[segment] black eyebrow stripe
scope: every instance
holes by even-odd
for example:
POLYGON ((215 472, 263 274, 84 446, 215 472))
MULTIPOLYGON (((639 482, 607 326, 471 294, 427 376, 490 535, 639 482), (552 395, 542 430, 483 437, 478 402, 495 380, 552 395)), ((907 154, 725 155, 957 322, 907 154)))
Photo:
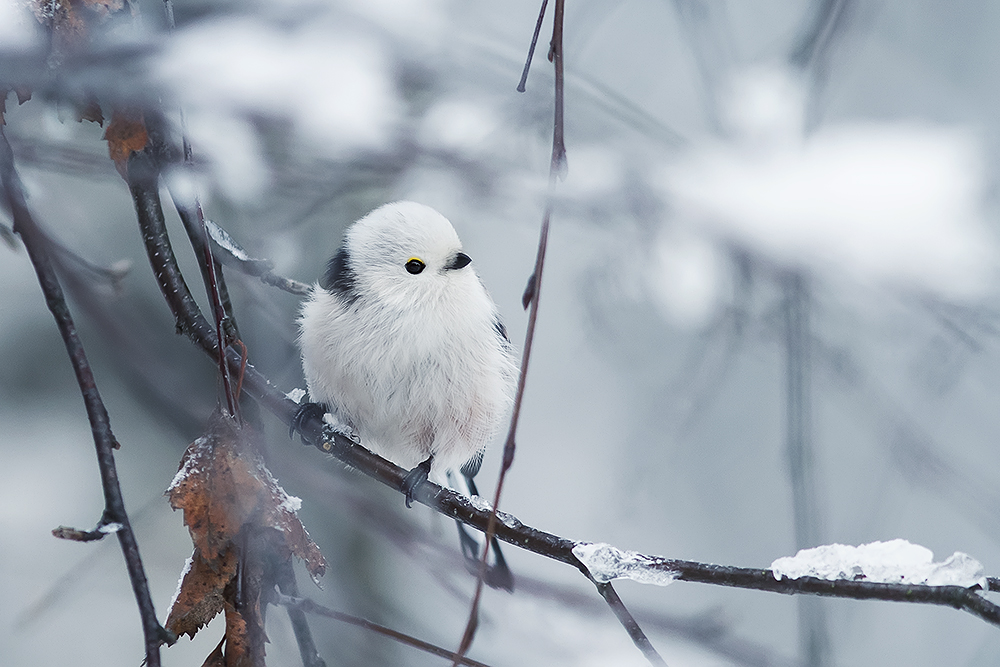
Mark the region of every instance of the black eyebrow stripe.
POLYGON ((320 280, 320 286, 330 292, 339 296, 349 305, 353 304, 359 297, 357 286, 357 277, 350 263, 350 255, 345 245, 340 247, 335 255, 329 260, 326 271, 320 280))

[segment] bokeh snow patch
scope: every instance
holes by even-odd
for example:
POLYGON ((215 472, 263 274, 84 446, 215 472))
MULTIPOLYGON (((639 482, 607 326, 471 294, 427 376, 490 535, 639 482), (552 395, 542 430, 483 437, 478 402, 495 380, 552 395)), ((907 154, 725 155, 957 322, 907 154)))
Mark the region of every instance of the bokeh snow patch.
POLYGON ((30 13, 26 2, 18 2, 14 0, 0 0, 0 49, 7 51, 26 50, 40 44, 37 26, 30 13))
POLYGON ((849 275, 856 279, 929 290, 949 297, 971 297, 984 291, 996 263, 995 243, 984 222, 984 161, 978 140, 970 130, 918 122, 858 123, 825 126, 810 134, 802 132, 805 96, 793 77, 772 71, 750 75, 734 86, 734 97, 728 117, 733 125, 731 141, 704 140, 662 170, 658 181, 679 219, 692 222, 790 265, 849 275))
POLYGON ((250 18, 232 18, 201 22, 170 37, 153 73, 187 111, 188 127, 196 148, 201 148, 219 173, 220 186, 242 197, 263 185, 256 139, 252 139, 253 123, 260 119, 287 120, 304 145, 331 157, 362 148, 380 148, 386 145, 401 115, 401 104, 396 92, 390 60, 376 38, 361 33, 341 31, 321 21, 290 27, 250 18))

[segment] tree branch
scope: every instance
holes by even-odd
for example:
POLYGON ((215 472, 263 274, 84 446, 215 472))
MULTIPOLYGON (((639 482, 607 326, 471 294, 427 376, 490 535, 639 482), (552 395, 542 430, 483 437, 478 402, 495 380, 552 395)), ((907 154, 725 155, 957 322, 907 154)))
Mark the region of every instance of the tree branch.
POLYGON ((0 125, 0 179, 3 189, 3 199, 13 218, 15 231, 20 235, 36 273, 49 309, 52 313, 63 339, 83 397, 95 444, 106 508, 97 528, 90 532, 67 530, 61 534, 87 539, 113 532, 117 534, 139 610, 144 634, 146 664, 152 667, 160 666, 159 646, 175 639, 158 622, 135 536, 130 525, 118 479, 113 450, 119 446, 112 433, 109 416, 101 398, 91 369, 49 255, 45 237, 36 225, 25 200, 22 184, 14 164, 12 149, 0 125))
POLYGON ((490 667, 484 663, 460 656, 445 649, 432 644, 378 624, 322 606, 308 598, 300 598, 276 593, 273 603, 287 607, 290 612, 294 610, 303 613, 308 613, 333 619, 345 623, 357 626, 434 655, 450 659, 457 660, 459 664, 471 667, 490 667))
POLYGON ((651 664, 666 667, 666 663, 653 646, 632 615, 628 610, 610 582, 600 583, 594 581, 599 592, 628 633, 633 642, 642 652, 651 664))
MULTIPOLYGON (((497 513, 507 473, 512 465, 516 448, 516 436, 524 395, 527 374, 537 320, 538 307, 551 217, 555 182, 565 169, 566 152, 564 138, 564 87, 563 42, 564 0, 555 0, 552 40, 550 46, 549 59, 554 63, 555 77, 553 135, 549 180, 549 188, 540 232, 535 264, 522 299, 523 306, 530 309, 518 380, 508 432, 505 441, 502 463, 493 499, 493 510, 487 528, 483 551, 479 564, 479 571, 468 620, 456 655, 463 656, 471 646, 478 623, 478 611, 487 569, 487 560, 497 521, 497 513)), ((547 0, 542 5, 522 77, 518 90, 522 91, 546 7, 547 0)), ((641 633, 633 619, 632 625, 641 633)), ((457 657, 452 667, 459 665, 457 657)), ((622 610, 625 605, 619 600, 622 610)), ((622 618, 616 611, 616 617, 622 618)))

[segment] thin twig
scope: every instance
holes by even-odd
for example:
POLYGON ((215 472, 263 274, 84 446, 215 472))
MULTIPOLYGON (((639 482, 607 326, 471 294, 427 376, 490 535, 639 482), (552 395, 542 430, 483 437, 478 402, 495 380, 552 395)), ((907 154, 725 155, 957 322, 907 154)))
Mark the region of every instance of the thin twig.
MULTIPOLYGON (((231 306, 219 263, 213 257, 212 249, 200 201, 195 197, 192 211, 185 207, 177 206, 178 212, 182 218, 197 256, 201 254, 198 258, 215 322, 216 334, 219 341, 226 341, 227 335, 223 332, 226 325, 234 326, 231 306)), ((226 359, 225 344, 219 344, 218 349, 218 361, 220 376, 229 414, 240 420, 238 393, 234 394, 233 382, 226 359)), ((185 167, 190 168, 193 161, 193 154, 186 130, 186 122, 183 110, 181 108, 182 140, 182 153, 185 167)), ((168 29, 172 32, 176 27, 172 0, 164 0, 164 8, 168 29)))
MULTIPOLYGON (((470 608, 469 617, 457 652, 457 656, 464 656, 471 646, 478 623, 478 616, 487 566, 489 547, 496 529, 498 509, 507 473, 512 465, 516 448, 516 435, 525 390, 527 373, 536 325, 542 277, 547 246, 555 182, 565 160, 563 99, 564 93, 564 74, 562 52, 562 40, 564 9, 564 0, 556 0, 553 24, 553 34, 550 53, 555 66, 555 108, 553 124, 553 146, 550 167, 549 190, 547 197, 533 272, 529 278, 523 299, 524 307, 530 308, 522 357, 510 424, 505 442, 502 463, 493 499, 492 510, 486 532, 483 551, 480 561, 477 581, 470 608)), ((534 48, 546 6, 543 2, 522 80, 523 84, 534 48)), ((452 667, 458 667, 457 657, 452 667)))
MULTIPOLYGON (((285 605, 288 614, 303 662, 304 667, 326 667, 325 661, 319 656, 311 631, 305 616, 305 610, 298 607, 285 605)), ((291 559, 276 564, 274 578, 282 597, 298 598, 299 593, 291 559)), ((273 600, 280 605, 280 600, 273 600)))
POLYGON ((111 429, 109 417, 100 395, 92 372, 46 247, 45 237, 36 226, 25 199, 22 185, 14 164, 12 151, 2 127, 0 127, 0 179, 3 189, 3 197, 14 221, 14 230, 20 235, 36 273, 48 306, 56 321, 71 361, 83 397, 95 444, 105 500, 105 511, 98 528, 112 524, 120 524, 117 534, 139 610, 144 634, 146 664, 152 667, 160 666, 159 645, 172 640, 172 635, 162 628, 157 619, 135 536, 130 525, 119 483, 113 452, 117 444, 111 429))
POLYGON ((235 268, 243 273, 260 279, 263 283, 276 287, 292 294, 303 296, 309 293, 311 286, 305 283, 277 275, 273 271, 273 263, 269 260, 250 257, 246 250, 231 237, 227 231, 213 221, 206 219, 205 222, 213 248, 213 255, 224 264, 235 268))
POLYGON ((630 637, 651 664, 666 667, 666 663, 654 648, 617 593, 610 582, 604 583, 595 582, 598 590, 620 622, 629 634, 630 637))
POLYGON ((443 658, 459 660, 458 664, 473 667, 490 667, 484 663, 464 657, 460 657, 446 649, 358 617, 333 610, 319 604, 310 599, 293 597, 277 593, 272 601, 289 609, 322 616, 372 631, 404 644, 443 658))
POLYGON ((526 88, 526 82, 543 21, 548 1, 549 0, 543 0, 541 6, 524 66, 521 78, 517 87, 518 92, 525 92, 526 88))
MULTIPOLYGON (((195 206, 196 218, 201 235, 206 275, 206 287, 208 291, 214 317, 217 337, 220 341, 225 341, 227 337, 224 332, 224 323, 227 319, 227 310, 224 303, 220 287, 222 278, 221 267, 214 258, 204 217, 200 203, 196 199, 195 206)), ((238 395, 234 393, 234 389, 225 354, 225 343, 218 346, 218 359, 220 374, 227 403, 229 414, 239 419, 239 410, 238 395)), ((186 159, 188 151, 185 147, 186 159)))
MULTIPOLYGON (((535 332, 543 271, 556 181, 566 173, 566 152, 564 132, 564 55, 563 42, 564 0, 556 0, 553 21, 553 33, 549 55, 555 70, 553 137, 549 179, 549 189, 540 234, 535 266, 522 299, 524 306, 530 308, 521 366, 509 430, 505 443, 503 460, 493 500, 493 508, 487 528, 484 550, 479 565, 479 573, 467 623, 457 654, 461 657, 471 646, 478 623, 478 614, 486 571, 489 548, 497 523, 497 513, 507 473, 512 465, 516 447, 516 433, 523 401, 528 365, 535 332)), ((652 664, 659 665, 665 663, 612 588, 598 585, 598 589, 637 646, 652 664)), ((519 90, 523 90, 523 86, 545 9, 543 3, 519 90)))
POLYGON ((807 29, 797 43, 789 57, 791 63, 800 68, 816 67, 826 56, 838 31, 842 29, 850 11, 852 0, 816 0, 813 15, 807 29))

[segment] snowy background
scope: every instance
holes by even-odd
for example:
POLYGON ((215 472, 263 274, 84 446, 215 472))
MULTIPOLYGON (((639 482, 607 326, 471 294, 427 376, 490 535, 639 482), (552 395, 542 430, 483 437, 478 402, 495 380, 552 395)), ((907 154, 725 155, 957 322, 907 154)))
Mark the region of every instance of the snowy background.
MULTIPOLYGON (((802 64, 793 57, 822 2, 707 0, 592 2, 568 2, 565 27, 568 176, 559 184, 519 449, 501 506, 525 523, 563 536, 676 558, 759 568, 798 550, 786 445, 786 299, 791 275, 809 294, 808 431, 814 458, 814 544, 907 540, 931 549, 937 562, 960 550, 1000 577, 1000 388, 997 167, 1000 150, 1000 5, 985 0, 852 2, 819 59, 802 64)), ((110 21, 99 44, 115 57, 70 64, 108 99, 161 100, 178 126, 181 107, 200 170, 193 181, 175 175, 174 185, 197 188, 208 214, 256 256, 274 259, 278 273, 310 283, 318 277, 347 224, 383 202, 406 198, 433 205, 451 219, 519 345, 526 321, 519 299, 532 265, 548 175, 552 105, 547 19, 525 94, 515 92, 539 3, 446 0, 175 2, 177 30, 168 36, 160 2, 141 0, 139 21, 110 21)), ((143 655, 138 615, 116 542, 77 545, 50 537, 56 525, 91 528, 103 506, 90 432, 70 367, 24 251, 0 247, 0 651, 4 665, 136 665, 143 655)), ((190 547, 186 530, 161 493, 216 402, 211 360, 178 335, 149 273, 128 192, 107 156, 100 126, 75 122, 68 104, 39 95, 20 108, 9 98, 6 127, 37 217, 65 244, 97 264, 133 263, 119 291, 98 283, 105 320, 73 304, 119 442, 118 469, 158 609, 164 615, 190 547)), ((422 506, 406 512, 400 496, 287 439, 283 426, 269 419, 269 465, 288 492, 303 499, 302 519, 332 564, 321 592, 301 577, 302 590, 322 602, 450 648, 460 639, 473 583, 461 567, 454 527, 422 506)), ((646 665, 591 586, 571 568, 507 547, 520 586, 514 596, 487 590, 479 636, 469 656, 494 665, 646 665)), ((680 582, 663 588, 621 581, 617 588, 670 665, 799 665, 798 599, 680 582)), ((814 665, 998 665, 1000 629, 948 608, 831 599, 822 603, 830 646, 814 665)), ((285 390, 303 385, 294 342, 297 299, 229 271, 239 324, 255 364, 285 390)), ((321 618, 311 623, 328 665, 436 665, 444 662, 321 618)), ((14 74, 42 39, 17 2, 0 0, 0 75, 14 74)), ((166 666, 199 665, 222 636, 218 623, 162 652, 166 666)), ((286 615, 272 608, 268 621, 270 665, 300 664, 286 615)), ((174 243, 193 286, 198 273, 173 218, 174 243)), ((499 461, 495 449, 484 464, 481 487, 491 489, 499 461)))

